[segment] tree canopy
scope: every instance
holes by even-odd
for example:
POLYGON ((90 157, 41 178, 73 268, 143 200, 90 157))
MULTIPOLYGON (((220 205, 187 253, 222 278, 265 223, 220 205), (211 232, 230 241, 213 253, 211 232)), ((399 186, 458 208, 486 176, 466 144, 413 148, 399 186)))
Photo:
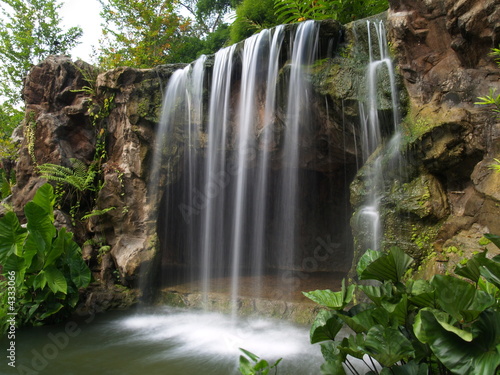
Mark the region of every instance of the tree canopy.
POLYGON ((3 16, 0 20, 0 58, 2 62, 0 69, 0 93, 13 106, 19 105, 21 101, 20 94, 24 77, 32 66, 38 63, 51 54, 65 54, 79 43, 78 39, 82 36, 82 30, 78 27, 73 27, 66 31, 62 31, 59 11, 62 5, 56 0, 1 0, 0 5, 3 16))

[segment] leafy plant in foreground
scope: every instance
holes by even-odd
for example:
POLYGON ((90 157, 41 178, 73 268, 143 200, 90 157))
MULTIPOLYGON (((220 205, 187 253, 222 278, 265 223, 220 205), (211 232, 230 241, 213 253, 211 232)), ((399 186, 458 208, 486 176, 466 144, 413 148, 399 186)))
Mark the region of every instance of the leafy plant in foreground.
MULTIPOLYGON (((365 363, 368 374, 400 374, 405 375, 448 374, 479 375, 500 373, 500 256, 488 259, 485 252, 475 255, 465 265, 456 267, 455 273, 465 278, 437 274, 430 280, 409 280, 405 283, 401 280, 413 260, 401 250, 394 247, 386 254, 370 250, 365 253, 358 264, 357 271, 360 280, 370 280, 368 285, 343 285, 341 291, 319 290, 303 294, 312 300, 329 309, 320 312, 312 326, 310 334, 311 343, 321 342, 322 352, 326 362, 321 368, 323 374, 332 375, 345 374, 345 367, 355 374, 360 374, 351 362, 355 358, 365 363), (362 291, 370 301, 346 308, 353 298, 355 289, 362 291), (347 336, 338 333, 346 325, 354 332, 347 336)), ((500 236, 487 235, 488 239, 500 247, 500 236)))
MULTIPOLYGON (((47 321, 54 321, 70 312, 77 304, 79 296, 78 289, 88 286, 92 274, 82 258, 80 247, 72 240, 73 235, 64 228, 57 230, 54 225, 53 205, 56 199, 51 184, 45 184, 38 189, 32 201, 27 203, 24 210, 27 221, 26 229, 20 225, 19 218, 12 212, 8 212, 0 220, 0 262, 3 267, 4 275, 15 273, 16 305, 16 321, 25 324, 39 325, 47 321)), ((4 290, 0 297, 3 306, 6 306, 7 295, 4 290)), ((1 325, 2 332, 6 327, 1 325)))
POLYGON ((244 349, 240 348, 240 351, 245 355, 240 355, 239 362, 239 370, 242 375, 267 375, 271 369, 275 368, 275 374, 277 374, 277 367, 281 360, 281 359, 277 360, 273 365, 269 365, 268 361, 261 359, 256 355, 244 349), (254 362, 254 364, 251 363, 254 362))

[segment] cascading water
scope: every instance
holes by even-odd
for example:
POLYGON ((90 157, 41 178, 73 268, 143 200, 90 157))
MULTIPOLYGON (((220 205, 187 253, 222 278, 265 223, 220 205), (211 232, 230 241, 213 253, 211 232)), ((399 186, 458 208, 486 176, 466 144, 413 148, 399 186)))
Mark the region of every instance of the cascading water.
MULTIPOLYGON (((389 57, 385 26, 382 21, 376 22, 366 21, 368 44, 369 62, 366 75, 366 101, 360 105, 362 149, 363 161, 367 160, 383 142, 382 131, 383 125, 379 113, 379 86, 384 72, 389 81, 391 96, 391 127, 389 131, 394 135, 388 145, 392 153, 388 159, 398 159, 400 135, 398 128, 400 121, 400 116, 398 98, 395 75, 392 61, 389 57), (376 46, 372 42, 372 28, 375 32, 376 46)), ((381 249, 382 233, 382 225, 380 215, 380 204, 381 194, 384 190, 383 161, 382 156, 377 156, 373 163, 369 192, 364 206, 361 210, 361 217, 365 220, 369 239, 365 244, 370 249, 377 250, 381 249)))
POLYGON ((160 224, 165 237, 161 240, 168 253, 162 261, 188 267, 181 272, 191 274, 191 281, 198 281, 206 305, 211 291, 222 288, 231 294, 234 302, 241 293, 240 279, 251 277, 253 294, 258 296, 263 286, 263 275, 273 273, 274 299, 289 297, 293 282, 293 274, 300 270, 303 260, 297 251, 298 220, 305 216, 299 196, 304 190, 301 174, 301 144, 311 131, 310 118, 310 89, 305 72, 317 57, 319 24, 311 21, 300 24, 287 40, 284 25, 264 31, 248 39, 241 45, 225 48, 216 54, 212 63, 206 64, 205 57, 175 73, 168 84, 158 138, 156 168, 162 173, 170 173, 160 212, 160 224), (209 94, 201 88, 204 80, 211 85, 209 94))

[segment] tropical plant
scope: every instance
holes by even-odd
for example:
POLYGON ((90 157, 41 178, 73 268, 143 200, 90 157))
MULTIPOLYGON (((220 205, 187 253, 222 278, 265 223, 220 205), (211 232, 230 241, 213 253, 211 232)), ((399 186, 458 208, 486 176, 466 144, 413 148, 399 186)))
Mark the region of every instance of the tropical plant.
MULTIPOLYGON (((327 308, 319 313, 311 328, 310 337, 312 343, 322 342, 322 352, 326 361, 321 368, 323 374, 332 375, 345 374, 347 369, 354 374, 360 374, 353 364, 353 358, 364 362, 367 368, 367 374, 400 374, 413 375, 436 374, 465 374, 469 375, 500 374, 500 255, 488 260, 486 251, 473 256, 464 266, 457 266, 455 273, 463 278, 446 275, 436 275, 430 280, 408 280, 403 284, 403 277, 413 260, 401 250, 395 247, 386 253, 369 250, 363 255, 357 266, 357 272, 360 280, 367 280, 368 284, 347 286, 343 283, 341 291, 320 290, 304 293, 310 299, 327 308), (346 308, 352 300, 355 290, 363 292, 368 301, 346 308), (349 335, 339 332, 346 325, 354 332, 349 335)), ((488 239, 500 247, 500 236, 487 235, 488 239)))
POLYGON ((383 12, 389 8, 388 0, 307 0, 303 1, 299 0, 274 0, 275 12, 279 20, 283 23, 289 23, 298 22, 310 19, 312 20, 335 19, 344 24, 359 19, 383 12))
POLYGON ((56 197, 60 208, 67 205, 74 224, 77 215, 80 211, 83 203, 84 205, 83 210, 86 210, 89 206, 93 205, 93 200, 90 202, 84 202, 84 193, 89 192, 97 193, 98 189, 95 183, 98 173, 95 162, 88 167, 82 160, 71 158, 72 167, 67 167, 60 165, 49 163, 38 165, 38 170, 42 178, 56 183, 56 197))
POLYGON ((274 12, 273 8, 274 0, 243 0, 236 9, 236 17, 231 27, 230 34, 232 43, 236 43, 246 38, 263 29, 272 27, 279 24, 279 22, 274 12))
POLYGON ((277 366, 281 362, 281 358, 277 360, 274 364, 270 365, 268 361, 261 359, 256 355, 244 349, 240 348, 240 351, 245 355, 240 355, 239 360, 239 370, 242 375, 267 375, 271 369, 275 368, 275 375, 278 371, 277 366))
MULTIPOLYGON (((3 274, 15 275, 16 303, 16 321, 22 324, 38 325, 48 321, 52 322, 67 316, 77 304, 79 297, 79 289, 87 287, 91 279, 91 272, 82 258, 80 247, 72 240, 73 235, 64 228, 58 230, 54 225, 54 214, 53 209, 55 197, 51 184, 44 184, 37 191, 32 201, 28 202, 24 209, 27 222, 26 228, 21 225, 15 213, 11 212, 6 213, 4 217, 0 218, 0 262, 3 267, 3 274)), ((7 294, 3 288, 0 297, 3 306, 7 301, 7 294)), ((5 325, 0 328, 5 329, 5 325)))

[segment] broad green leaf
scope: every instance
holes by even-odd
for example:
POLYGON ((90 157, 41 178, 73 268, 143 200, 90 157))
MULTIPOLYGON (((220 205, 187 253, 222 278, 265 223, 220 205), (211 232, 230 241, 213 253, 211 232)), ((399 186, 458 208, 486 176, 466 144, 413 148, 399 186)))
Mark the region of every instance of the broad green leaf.
POLYGON ((387 327, 380 325, 376 325, 369 330, 365 339, 365 347, 368 353, 381 364, 384 366, 389 367, 402 360, 406 360, 414 355, 414 350, 411 343, 397 328, 387 327))
POLYGON ((362 290, 368 297, 371 300, 378 306, 381 306, 384 299, 391 299, 393 296, 393 284, 389 282, 390 283, 386 282, 381 285, 377 286, 367 285, 359 285, 358 288, 362 290))
POLYGON ((12 212, 7 212, 0 220, 0 264, 3 264, 7 258, 12 254, 15 254, 21 256, 23 244, 27 235, 26 229, 22 228, 16 215, 12 212))
POLYGON ((242 375, 254 375, 255 373, 252 365, 249 360, 245 357, 244 356, 240 356, 239 359, 239 371, 240 371, 242 375))
MULTIPOLYGON (((392 281, 396 283, 399 282, 411 263, 413 262, 412 258, 407 255, 400 249, 396 247, 390 249, 389 253, 376 257, 374 254, 370 253, 369 259, 375 258, 369 263, 358 269, 358 274, 361 280, 368 280, 372 279, 384 282, 385 281, 392 281)), ((368 259, 364 260, 368 262, 368 259)))
POLYGON ((493 374, 495 369, 500 365, 499 336, 500 338, 500 312, 496 311, 484 311, 478 317, 477 321, 473 322, 471 328, 473 335, 473 339, 469 342, 464 340, 454 332, 445 329, 435 316, 442 312, 437 312, 430 309, 423 309, 416 315, 414 326, 414 332, 417 338, 423 342, 428 343, 436 357, 450 370, 455 374, 464 375, 474 375, 493 374))
POLYGON ((3 268, 3 272, 14 271, 16 272, 16 282, 21 282, 23 277, 24 277, 24 272, 26 268, 24 263, 24 259, 14 254, 11 254, 2 264, 3 268))
POLYGON ((388 312, 391 319, 391 327, 396 325, 401 326, 405 326, 408 315, 408 299, 407 295, 403 295, 401 299, 396 303, 392 303, 388 301, 382 301, 382 307, 388 312))
POLYGON ((65 294, 67 293, 67 283, 65 278, 63 274, 57 268, 53 266, 49 266, 43 270, 48 285, 54 294, 59 291, 65 294))
POLYGON ((37 272, 41 270, 45 261, 46 252, 47 244, 39 231, 29 231, 25 242, 23 255, 27 266, 28 272, 37 272))
POLYGON ((329 340, 334 340, 337 334, 343 326, 343 321, 339 318, 335 312, 327 310, 321 310, 316 317, 316 318, 311 327, 310 334, 310 340, 311 344, 329 340))
POLYGON ((47 280, 45 276, 45 272, 43 271, 42 271, 38 273, 34 279, 33 284, 34 291, 35 290, 40 289, 44 289, 47 283, 47 280))
POLYGON ((489 268, 486 266, 481 266, 480 268, 480 272, 483 277, 489 282, 498 288, 500 288, 500 277, 497 272, 493 271, 489 268))
POLYGON ((435 290, 427 280, 414 280, 409 286, 409 301, 415 305, 421 308, 426 307, 430 307, 434 308, 438 306, 436 306, 436 297, 435 290))
POLYGON ((52 223, 54 220, 53 207, 56 201, 56 197, 54 193, 53 188, 49 183, 47 183, 38 188, 33 198, 32 202, 37 205, 46 212, 49 219, 52 223))
POLYGON ((351 302, 355 288, 355 285, 350 285, 345 289, 345 279, 342 282, 342 291, 334 292, 328 289, 324 290, 317 290, 309 292, 303 292, 304 296, 321 305, 333 309, 338 310, 344 308, 347 304, 351 302))
POLYGON ((44 268, 50 266, 66 252, 66 249, 71 238, 67 236, 65 227, 61 228, 56 237, 52 243, 52 247, 48 248, 47 254, 44 265, 44 268))
POLYGON ((485 234, 484 237, 485 237, 493 243, 500 249, 500 237, 499 235, 489 234, 485 234))
POLYGON ((365 347, 365 336, 362 334, 358 334, 354 335, 350 335, 348 338, 344 338, 338 348, 343 355, 344 360, 348 354, 349 355, 355 358, 361 359, 365 356, 366 352, 365 347))
POLYGON ((477 283, 480 277, 480 270, 479 268, 483 259, 486 259, 486 251, 480 253, 475 255, 469 259, 465 265, 459 265, 455 268, 454 272, 458 275, 465 277, 469 279, 475 283, 477 283))
POLYGON ((386 326, 393 326, 398 324, 383 307, 373 307, 367 309, 360 312, 355 315, 351 316, 344 314, 338 314, 338 317, 346 323, 351 329, 357 333, 367 332, 372 326, 380 324, 386 326))
POLYGON ((70 270, 70 274, 71 280, 77 288, 83 288, 88 286, 91 280, 91 272, 89 268, 83 259, 80 257, 71 259, 69 264, 70 270))
POLYGON ((27 220, 27 225, 28 231, 39 232, 45 243, 46 247, 50 247, 52 241, 56 234, 56 229, 53 224, 53 219, 50 218, 46 210, 42 207, 32 202, 28 202, 25 206, 24 210, 27 220))
POLYGON ((346 373, 343 366, 343 362, 339 359, 335 359, 326 362, 322 364, 320 368, 321 374, 326 375, 346 375, 346 373))
POLYGON ((240 348, 238 349, 242 352, 253 361, 256 362, 259 360, 259 357, 253 353, 242 348, 240 348))
POLYGON ((430 283, 435 288, 437 300, 441 308, 452 316, 458 321, 470 321, 475 319, 480 312, 491 306, 495 303, 495 299, 491 296, 483 291, 477 290, 474 286, 467 282, 451 276, 439 275, 435 275, 432 279, 430 283))
POLYGON ((362 273, 363 273, 368 266, 369 265, 381 257, 385 256, 386 255, 381 252, 377 251, 369 249, 363 254, 358 263, 356 268, 358 276, 361 278, 362 273))

